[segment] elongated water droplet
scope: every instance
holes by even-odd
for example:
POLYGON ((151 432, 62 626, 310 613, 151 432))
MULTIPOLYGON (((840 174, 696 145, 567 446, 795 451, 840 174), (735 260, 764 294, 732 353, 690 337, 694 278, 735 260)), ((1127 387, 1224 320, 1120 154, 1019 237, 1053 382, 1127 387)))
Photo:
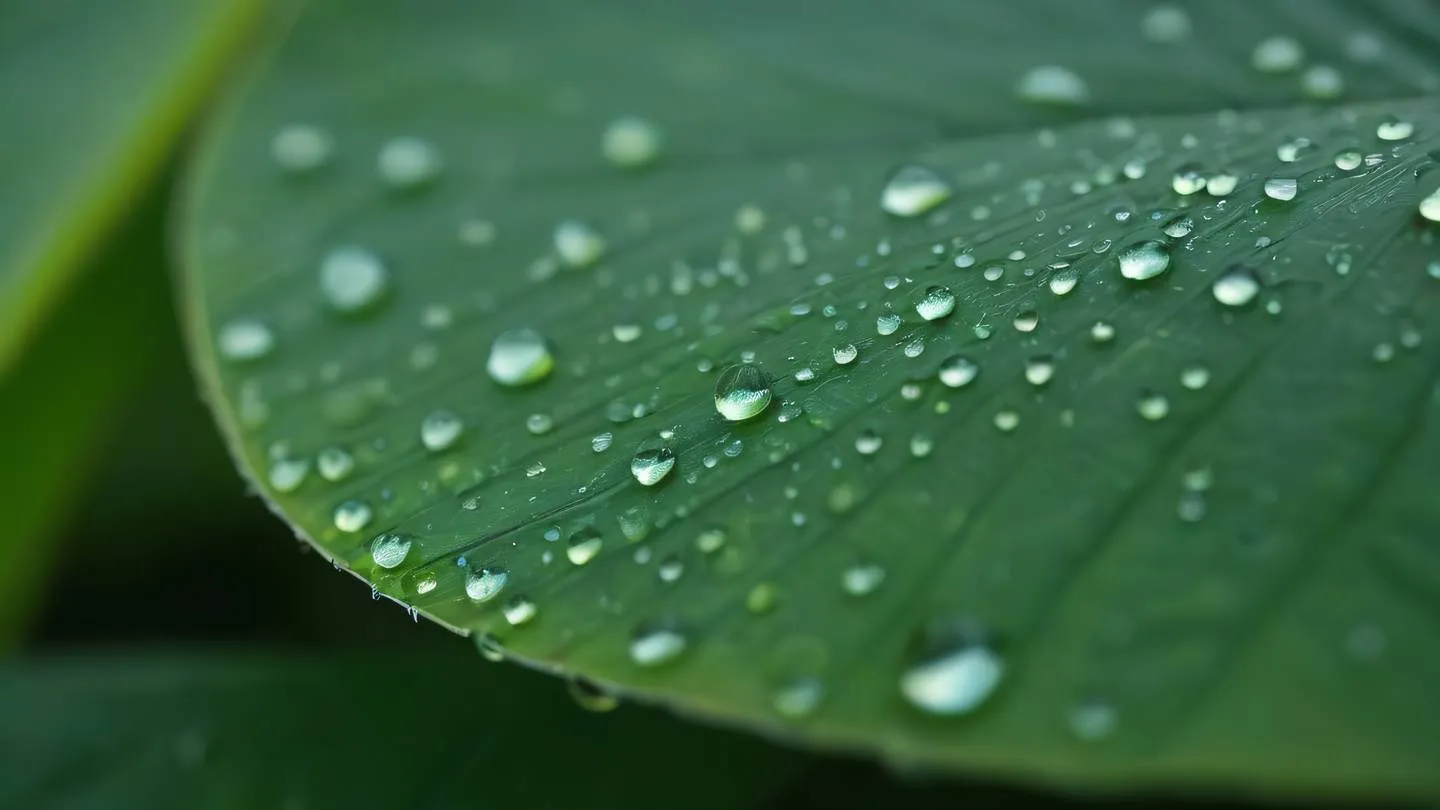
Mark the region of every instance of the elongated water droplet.
POLYGON ((675 660, 687 647, 687 638, 674 628, 660 625, 642 626, 636 632, 629 646, 630 658, 634 663, 643 667, 656 667, 675 660))
POLYGON ((630 468, 633 478, 644 486, 653 486, 663 480, 675 466, 676 458, 672 450, 664 447, 640 450, 632 458, 630 468))
POLYGON ((486 567, 468 574, 465 583, 465 589, 467 597, 476 603, 485 602, 493 598, 502 591, 508 580, 508 573, 503 568, 493 567, 486 567))
POLYGON ((1117 253, 1117 260, 1121 274, 1124 278, 1134 281, 1142 281, 1157 277, 1168 270, 1171 259, 1168 247, 1163 242, 1156 240, 1146 240, 1131 244, 1117 253))
POLYGON ((520 386, 536 382, 548 376, 554 365, 554 359, 544 338, 537 332, 531 329, 522 328, 506 331, 497 336, 492 345, 487 365, 488 374, 497 383, 508 386, 520 386))
POLYGON ((412 548, 413 540, 410 536, 392 532, 385 532, 375 537, 371 544, 371 556, 376 565, 385 569, 393 569, 402 564, 412 548))
POLYGON ((936 285, 928 287, 915 306, 916 311, 925 321, 933 321, 941 319, 951 314, 955 310, 956 299, 953 293, 948 287, 936 285))
POLYGON ((717 378, 714 394, 715 409, 725 420, 738 422, 753 418, 764 412, 772 401, 772 391, 768 375, 758 366, 751 362, 727 367, 717 378))
POLYGON ((1272 177, 1265 181, 1263 189, 1266 196, 1277 201, 1289 201, 1294 199, 1298 191, 1298 179, 1290 177, 1272 177))
POLYGON ((968 644, 930 658, 907 670, 901 677, 900 688, 903 695, 913 706, 929 714, 948 716, 962 715, 973 711, 988 699, 1002 680, 1005 668, 1002 660, 994 651, 981 644, 968 644))
POLYGON ((1226 306, 1239 307, 1251 303, 1259 293, 1261 286, 1258 278, 1252 270, 1242 265, 1235 265, 1223 272, 1212 284, 1212 294, 1217 301, 1226 306))
POLYGON ((257 360, 269 354, 275 346, 275 338, 273 332, 264 322, 250 318, 241 318, 229 322, 219 330, 216 341, 221 357, 232 362, 247 362, 257 360))
POLYGON ((1057 65, 1046 65, 1033 68, 1024 75, 1017 86, 1017 94, 1022 100, 1036 104, 1067 105, 1082 105, 1088 102, 1090 93, 1087 83, 1071 69, 1057 65))
POLYGON ((335 311, 348 314, 367 310, 383 299, 388 291, 389 283, 389 273, 382 261, 372 252, 359 246, 344 246, 330 251, 322 261, 319 276, 321 292, 327 304, 335 311))
POLYGON ((916 217, 931 211, 949 199, 954 190, 947 182, 930 169, 916 165, 907 165, 894 172, 884 186, 881 197, 881 209, 892 215, 900 217, 916 217))

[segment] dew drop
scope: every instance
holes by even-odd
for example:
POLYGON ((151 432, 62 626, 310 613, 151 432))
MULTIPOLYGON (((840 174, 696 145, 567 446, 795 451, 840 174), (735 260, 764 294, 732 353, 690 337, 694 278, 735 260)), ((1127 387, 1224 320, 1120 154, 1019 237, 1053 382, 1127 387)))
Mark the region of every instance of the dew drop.
POLYGON ((1035 331, 1038 326, 1039 320, 1039 314, 1037 310, 1031 309, 1026 309, 1017 314, 1012 322, 1013 327, 1019 332, 1028 334, 1035 331))
POLYGON ((1215 197, 1225 197, 1232 193, 1239 184, 1239 175, 1233 171, 1223 170, 1207 178, 1205 188, 1208 194, 1215 197))
POLYGON ((842 588, 846 594, 857 597, 868 595, 878 589, 883 582, 886 571, 878 565, 856 565, 846 569, 842 574, 841 581, 842 588))
POLYGON ((951 388, 961 388, 972 382, 979 373, 979 365, 964 355, 955 355, 943 361, 938 370, 938 377, 941 383, 951 388))
POLYGON ((1121 274, 1124 278, 1134 281, 1142 281, 1154 278, 1164 273, 1169 268, 1171 259, 1168 248, 1163 242, 1156 240, 1147 240, 1134 243, 1120 250, 1116 255, 1121 274))
POLYGON ((1004 663, 994 651, 983 645, 971 644, 961 646, 907 669, 900 678, 900 692, 913 706, 929 714, 944 716, 963 715, 976 709, 990 697, 1001 682, 1004 672, 1004 663))
POLYGON ((1339 97, 1344 91, 1344 78, 1338 70, 1328 65, 1315 65, 1306 69, 1301 77, 1301 89, 1304 94, 1314 99, 1333 99, 1339 97))
POLYGON ((1440 223, 1440 187, 1433 191, 1433 192, 1421 199, 1418 205, 1418 212, 1423 219, 1433 223, 1440 223))
POLYGON ((603 546, 603 538, 600 532, 592 526, 582 526, 572 533, 567 542, 566 553, 567 559, 576 566, 582 566, 588 563, 598 555, 603 546))
POLYGON ((1223 272, 1212 284, 1212 294, 1217 301, 1226 306, 1239 307, 1251 303, 1260 292, 1260 281, 1252 270, 1242 265, 1235 265, 1223 272))
POLYGON ((632 458, 630 468, 632 475, 636 481, 645 486, 652 486, 658 484, 669 474, 676 464, 676 458, 672 450, 665 447, 640 450, 632 458))
POLYGON ((1174 192, 1183 196, 1187 196, 1198 192, 1206 187, 1207 179, 1198 164, 1188 163, 1179 167, 1172 177, 1171 185, 1174 192))
POLYGON ((581 708, 587 711, 602 713, 611 711, 618 707, 619 699, 614 693, 589 680, 582 677, 577 676, 570 679, 567 684, 567 690, 572 700, 581 708))
POLYGON ((465 583, 465 589, 467 597, 477 603, 485 602, 493 598, 502 591, 508 580, 508 572, 501 568, 495 567, 489 567, 468 573, 465 583))
POLYGON ((1064 268, 1051 275, 1047 283, 1050 292, 1057 296, 1065 296, 1072 292, 1079 283, 1079 272, 1074 268, 1064 268))
POLYGON ((355 464, 354 458, 350 453, 339 447, 331 447, 320 451, 316 460, 317 469, 322 478, 330 482, 337 482, 343 480, 354 470, 355 464))
POLYGON ((1258 71, 1266 73, 1279 73, 1297 70, 1304 60, 1304 53, 1299 41, 1287 36, 1275 36, 1264 39, 1255 46, 1251 56, 1252 66, 1258 71))
POLYGON ((375 305, 385 297, 389 288, 389 273, 384 264, 372 251, 356 246, 344 246, 330 251, 322 261, 319 273, 319 282, 322 296, 331 309, 345 314, 361 312, 375 305))
POLYGON ((1194 226, 1194 221, 1190 216, 1182 214, 1172 218, 1162 225, 1162 231, 1169 237, 1178 239, 1188 236, 1193 232, 1194 226))
POLYGON ((727 367, 717 378, 714 393, 714 401, 717 412, 726 420, 736 422, 752 419, 765 411, 771 402, 773 396, 769 378, 760 367, 751 362, 727 367))
POLYGON ((1103 344, 1108 343, 1114 339, 1115 335, 1115 329, 1113 325, 1106 321, 1096 321, 1091 327, 1090 332, 1090 336, 1093 341, 1098 344, 1103 344))
POLYGON ((632 661, 641 667, 656 667, 673 661, 683 653, 687 646, 687 640, 685 636, 671 627, 657 625, 653 626, 643 626, 637 630, 629 645, 629 654, 632 661))
POLYGON ((1290 177, 1272 177, 1265 181, 1263 189, 1266 196, 1277 201, 1289 201, 1294 199, 1298 191, 1298 180, 1290 177))
POLYGON ((1017 85, 1016 92, 1021 100, 1035 104, 1066 105, 1082 105, 1088 102, 1090 93, 1087 83, 1071 69, 1057 65, 1044 65, 1032 69, 1023 76, 1017 85))
POLYGON ((859 434, 855 441, 855 450, 861 454, 867 456, 873 455, 879 451, 883 445, 883 437, 871 429, 866 429, 859 434))
POLYGON ((614 437, 612 432, 604 432, 592 437, 591 442, 592 451, 596 453, 601 453, 608 449, 613 443, 614 437))
POLYGON ((614 120, 606 128, 602 136, 601 149, 602 156, 613 165, 625 168, 635 168, 653 163, 660 153, 661 137, 659 129, 649 121, 638 117, 626 116, 614 120))
POLYGON ((334 140, 328 133, 316 126, 303 124, 291 124, 280 129, 273 137, 271 143, 272 159, 285 171, 297 173, 312 171, 326 164, 334 152, 334 140))
POLYGON ((902 323, 902 319, 898 314, 892 313, 886 313, 876 317, 876 333, 882 336, 887 336, 892 334, 898 330, 902 323))
POLYGON ((307 459, 282 459, 274 462, 268 471, 267 480, 272 489, 280 493, 287 493, 295 491, 304 481, 308 475, 310 464, 307 459))
POLYGON ((1396 141, 1408 139, 1413 135, 1414 131, 1413 123, 1399 119, 1393 116, 1388 116, 1377 125, 1376 136, 1382 141, 1396 141))
POLYGON ((441 452, 450 448, 457 442, 463 431, 463 420, 451 411, 441 409, 430 413, 421 421, 420 434, 422 443, 426 449, 432 452, 441 452))
POLYGON ((506 331, 497 336, 493 342, 487 364, 488 375, 497 383, 508 386, 521 386, 536 382, 548 376, 554 366, 554 359, 544 338, 532 329, 522 328, 506 331))
POLYGON ((926 321, 935 321, 950 315, 955 309, 956 299, 952 291, 947 287, 936 285, 927 288, 921 298, 915 305, 916 312, 926 321))
POLYGON ((377 566, 386 569, 393 569, 402 564, 412 548, 413 542, 411 536, 390 532, 385 532, 375 537, 372 541, 370 549, 372 559, 377 566))
POLYGON ((1166 4, 1154 6, 1142 17, 1141 30, 1144 38, 1157 43, 1174 43, 1190 37, 1192 25, 1190 16, 1182 7, 1166 4))
POLYGON ((833 348, 832 355, 835 363, 839 365, 847 365, 853 363, 858 356, 858 348, 853 344, 844 344, 833 348))
POLYGON ((1196 391, 1203 389, 1208 383, 1210 379, 1210 373, 1207 367, 1197 364, 1187 366, 1181 371, 1180 380, 1183 387, 1189 390, 1196 391))
POLYGON ((918 165, 907 165, 895 171, 886 182, 881 193, 881 207, 885 212, 898 217, 917 217, 934 209, 949 199, 953 192, 952 187, 932 170, 918 165))
POLYGON ((1047 355, 1030 358, 1026 363, 1024 374, 1025 378, 1031 385, 1040 386, 1047 384, 1053 377, 1055 369, 1054 357, 1047 355))
POLYGON ((810 715, 819 707, 825 695, 824 685, 819 679, 812 677, 802 677, 791 681, 780 687, 775 693, 772 700, 772 706, 776 713, 787 718, 796 719, 810 715))
POLYGON ((335 528, 342 532, 351 533, 359 532, 369 525, 373 517, 373 511, 369 504, 360 500, 346 500, 335 507, 332 517, 335 528))
POLYGON ((502 607, 502 612, 507 622, 512 626, 518 627, 532 620, 537 612, 537 607, 534 601, 522 595, 517 595, 506 601, 502 607))
POLYGON ((1360 167, 1363 162, 1363 154, 1357 149, 1345 149, 1336 154, 1334 160, 1334 165, 1339 169, 1343 171, 1352 171, 1360 167))
POLYGON ((432 143, 417 137, 405 136, 391 139, 382 146, 377 158, 377 170, 382 182, 396 189, 414 189, 426 184, 438 177, 442 162, 438 149, 432 143))
POLYGON ((1170 409, 1169 401, 1163 394, 1152 391, 1143 391, 1136 401, 1136 409, 1140 416, 1149 421, 1157 421, 1166 417, 1170 409))
POLYGON ((594 264, 603 256, 607 249, 607 242, 601 235, 586 223, 576 220, 565 220, 556 226, 552 238, 554 249, 559 258, 569 267, 579 269, 588 267, 594 264))

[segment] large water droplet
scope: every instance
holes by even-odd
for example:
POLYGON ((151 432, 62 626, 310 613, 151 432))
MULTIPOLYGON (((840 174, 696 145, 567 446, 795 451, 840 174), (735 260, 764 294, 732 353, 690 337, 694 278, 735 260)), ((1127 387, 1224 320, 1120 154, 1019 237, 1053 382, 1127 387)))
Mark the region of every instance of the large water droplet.
POLYGON ((1163 242, 1156 240, 1147 240, 1134 243, 1120 250, 1116 255, 1121 274, 1124 278, 1136 281, 1146 280, 1159 276, 1168 270, 1171 259, 1168 247, 1163 242))
POLYGON ((915 306, 916 311, 925 321, 933 321, 941 319, 949 315, 954 311, 956 303, 955 295, 948 287, 936 285, 928 287, 915 306))
POLYGON ((907 165, 894 172, 884 186, 881 197, 881 208, 891 215, 902 217, 915 217, 927 213, 946 201, 953 193, 952 186, 930 169, 916 165, 907 165))
POLYGON ((755 417, 764 412, 772 400, 772 392, 769 378, 760 367, 751 362, 727 367, 718 377, 714 392, 715 408, 722 417, 730 421, 744 421, 755 417))
POLYGON ((912 705, 930 714, 949 716, 960 715, 973 711, 992 695, 1004 675, 1004 663, 992 649, 980 644, 966 644, 931 658, 907 670, 901 677, 900 688, 903 695, 912 705))
POLYGON ((1436 188, 1433 192, 1421 199, 1418 205, 1418 211, 1421 217, 1430 222, 1435 223, 1440 223, 1440 188, 1436 188))
POLYGON ((375 537, 372 541, 370 550, 373 561, 378 566, 385 569, 393 569, 399 566, 409 554, 413 544, 412 538, 407 535, 391 532, 385 532, 375 537))
POLYGON ((1271 177, 1265 181, 1263 189, 1266 196, 1277 201, 1289 201, 1294 199, 1298 192, 1298 179, 1291 177, 1271 177))
POLYGON ((1226 306, 1235 307, 1247 305, 1255 299, 1261 287, 1258 277, 1251 269, 1242 265, 1236 265, 1229 268, 1216 278, 1212 284, 1212 294, 1217 301, 1226 306))
POLYGON ((536 382, 546 377, 553 369, 554 359, 543 336, 531 329, 522 328, 506 331, 497 336, 493 342, 487 365, 488 374, 495 382, 508 386, 520 386, 536 382))
POLYGON ((372 251, 356 246, 345 246, 333 250, 326 255, 321 264, 319 276, 320 288, 325 301, 333 310, 343 313, 353 313, 365 310, 382 300, 389 288, 389 273, 382 261, 372 251))
POLYGON ((659 483, 669 474, 676 464, 676 458, 672 450, 665 447, 640 450, 632 458, 630 468, 632 474, 636 481, 645 486, 652 486, 659 483))
POLYGON ((848 365, 854 362, 858 356, 858 348, 853 344, 844 344, 832 348, 832 356, 836 364, 843 365, 848 365))

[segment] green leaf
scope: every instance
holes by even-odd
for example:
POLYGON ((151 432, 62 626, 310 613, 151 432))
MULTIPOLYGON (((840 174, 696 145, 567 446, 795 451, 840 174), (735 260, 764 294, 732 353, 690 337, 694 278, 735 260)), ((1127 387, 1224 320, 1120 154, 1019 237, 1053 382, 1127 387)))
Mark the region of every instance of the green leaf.
POLYGON ((559 684, 510 667, 499 668, 474 656, 410 650, 398 655, 343 655, 328 659, 283 659, 272 656, 170 657, 142 660, 81 657, 34 662, 0 672, 0 706, 7 721, 0 733, 0 798, 7 807, 219 810, 223 808, 293 807, 350 808, 561 807, 631 808, 664 806, 683 794, 687 806, 718 808, 749 806, 778 787, 798 760, 759 742, 681 724, 650 711, 629 709, 601 715, 579 709, 559 684), (714 767, 722 750, 726 768, 714 767))
POLYGON ((1201 783, 1265 792, 1413 794, 1440 789, 1440 704, 1427 697, 1440 671, 1436 396, 1436 229, 1417 204, 1435 189, 1437 16, 1427 4, 1196 4, 1183 19, 1139 5, 826 3, 823 9, 756 3, 533 3, 459 15, 354 3, 318 5, 216 128, 195 177, 186 239, 187 293, 196 363, 241 464, 304 537, 389 597, 538 666, 579 673, 695 714, 813 745, 869 750, 907 766, 976 770, 1110 789, 1201 783), (751 362, 772 379, 768 408, 745 422, 766 393, 725 368, 751 362), (277 166, 269 148, 278 132, 293 140, 299 147, 277 166))
POLYGON ((84 0, 7 0, 0 5, 0 110, 4 110, 6 138, 0 169, 5 179, 0 195, 0 376, 5 374, 91 250, 162 165, 180 131, 255 18, 259 0, 147 0, 98 4, 84 0))

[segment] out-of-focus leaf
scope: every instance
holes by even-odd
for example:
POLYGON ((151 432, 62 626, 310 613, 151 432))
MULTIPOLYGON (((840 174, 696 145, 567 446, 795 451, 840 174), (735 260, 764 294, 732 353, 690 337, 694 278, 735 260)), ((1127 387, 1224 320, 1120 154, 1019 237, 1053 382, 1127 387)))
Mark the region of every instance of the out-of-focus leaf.
POLYGON ((1440 789, 1440 703, 1428 698, 1440 668, 1436 403, 1436 227, 1420 210, 1435 187, 1437 16, 1431 3, 1130 4, 635 3, 508 2, 448 15, 429 5, 319 4, 217 126, 195 180, 187 234, 187 298, 198 367, 237 455, 281 512, 326 555, 422 613, 540 666, 583 674, 686 711, 813 744, 872 750, 909 766, 975 769, 1108 788, 1204 783, 1260 791, 1418 793, 1440 789), (733 364, 754 364, 772 381, 769 408, 743 423, 744 396, 717 410, 713 391, 733 364))
POLYGON ((5 374, 91 250, 162 165, 173 142, 254 19, 260 0, 130 0, 116 3, 81 0, 0 1, 0 106, 4 119, 4 148, 0 150, 0 345, 0 376, 5 374))
POLYGON ((0 807, 40 810, 103 808, 110 810, 219 810, 223 808, 344 808, 356 810, 544 807, 627 808, 683 805, 698 808, 752 807, 792 773, 800 759, 763 743, 688 725, 651 711, 631 708, 600 715, 580 709, 556 682, 512 667, 497 668, 462 647, 450 653, 348 654, 324 660, 253 656, 123 659, 78 657, 25 663, 0 672, 0 807))

